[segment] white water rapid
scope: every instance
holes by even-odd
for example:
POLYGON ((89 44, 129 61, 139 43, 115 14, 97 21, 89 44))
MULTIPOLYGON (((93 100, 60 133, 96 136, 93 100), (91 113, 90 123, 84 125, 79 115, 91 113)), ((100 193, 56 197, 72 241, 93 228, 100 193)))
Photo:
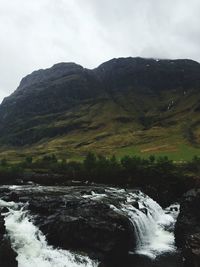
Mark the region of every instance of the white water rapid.
POLYGON ((32 223, 30 215, 28 215, 27 211, 22 206, 21 208, 13 202, 6 202, 0 199, 0 207, 9 207, 9 212, 5 214, 5 224, 8 235, 11 240, 11 244, 13 248, 18 254, 17 259, 19 267, 96 267, 98 264, 94 262, 87 257, 74 254, 68 251, 53 248, 47 244, 45 237, 37 227, 32 223))
POLYGON ((171 253, 176 251, 174 236, 173 230, 179 213, 179 205, 177 204, 171 206, 164 211, 159 204, 149 197, 140 191, 131 192, 123 189, 110 188, 105 190, 107 194, 104 193, 100 194, 94 192, 90 195, 84 195, 85 198, 89 198, 95 200, 102 200, 111 197, 116 198, 121 196, 123 200, 119 202, 119 205, 110 205, 111 208, 117 212, 123 214, 129 218, 133 226, 136 239, 136 248, 134 248, 134 252, 129 253, 140 254, 145 255, 151 258, 155 258, 160 255, 164 253, 171 253))
MULTIPOLYGON (((128 217, 133 226, 136 246, 131 249, 130 254, 142 254, 154 259, 158 256, 164 253, 172 253, 176 251, 173 232, 175 224, 179 211, 179 204, 171 206, 164 211, 159 204, 139 190, 135 191, 112 188, 100 188, 101 193, 94 188, 94 192, 88 189, 88 192, 78 197, 83 198, 88 198, 94 201, 105 203, 109 205, 115 211, 128 217)), ((0 199, 0 207, 7 207, 10 211, 4 214, 7 233, 11 241, 12 248, 17 252, 17 259, 19 267, 97 267, 98 263, 93 261, 85 256, 78 255, 68 251, 54 248, 48 244, 44 235, 33 223, 33 219, 27 210, 26 205, 18 204, 14 202, 7 202, 0 199)), ((19 190, 30 190, 34 195, 34 191, 45 194, 56 190, 64 195, 68 189, 64 187, 24 187, 19 186, 11 189, 19 190)))
POLYGON ((176 250, 173 230, 179 211, 179 205, 177 204, 171 206, 164 211, 159 204, 152 199, 146 195, 139 191, 136 193, 128 193, 125 202, 120 204, 121 208, 117 208, 113 205, 112 208, 128 216, 135 230, 136 240, 136 249, 133 253, 142 254, 154 258, 161 254, 168 252, 172 252, 176 250))

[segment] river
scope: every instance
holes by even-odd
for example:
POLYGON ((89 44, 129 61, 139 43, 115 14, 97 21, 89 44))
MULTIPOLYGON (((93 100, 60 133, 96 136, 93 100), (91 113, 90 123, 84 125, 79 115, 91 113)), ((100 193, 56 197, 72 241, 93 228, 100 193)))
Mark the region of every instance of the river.
MULTIPOLYGON (((49 202, 49 197, 53 197, 54 205, 57 198, 62 199, 63 203, 59 211, 68 209, 68 205, 74 205, 74 201, 81 203, 87 203, 87 209, 93 208, 93 203, 100 205, 104 205, 111 212, 117 216, 126 217, 132 228, 134 244, 129 246, 128 256, 134 259, 134 265, 128 264, 131 266, 143 267, 144 266, 160 266, 167 267, 178 266, 176 255, 177 251, 174 238, 174 228, 179 211, 179 204, 174 204, 163 210, 160 205, 148 196, 138 190, 129 190, 107 187, 89 187, 56 187, 34 186, 3 186, 1 195, 0 207, 4 208, 3 215, 5 220, 6 234, 10 241, 12 248, 17 254, 18 267, 96 267, 100 265, 101 258, 95 256, 96 250, 94 254, 83 251, 74 251, 74 248, 66 250, 62 246, 56 247, 49 243, 45 235, 40 228, 38 223, 35 224, 36 212, 32 213, 30 206, 33 199, 36 195, 39 202, 41 198, 41 206, 44 206, 45 200, 49 202), (13 202, 13 193, 16 199, 13 202)), ((65 214, 65 219, 73 216, 73 209, 70 214, 65 214)), ((84 243, 81 236, 80 242, 84 243)), ((39 213, 36 218, 41 217, 39 213)), ((78 210, 75 206, 74 210, 78 210)), ((83 216, 79 213, 79 217, 83 216)), ((52 210, 51 217, 53 216, 52 210)))

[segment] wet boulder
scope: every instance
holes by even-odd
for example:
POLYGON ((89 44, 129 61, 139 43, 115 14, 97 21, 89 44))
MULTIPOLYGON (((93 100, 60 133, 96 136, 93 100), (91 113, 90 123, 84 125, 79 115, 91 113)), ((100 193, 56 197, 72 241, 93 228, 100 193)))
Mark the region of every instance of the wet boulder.
MULTIPOLYGON (((48 244, 52 246, 85 254, 94 259, 96 259, 110 267, 126 266, 125 261, 127 260, 129 251, 134 249, 136 242, 135 232, 132 224, 128 217, 120 211, 120 203, 126 203, 126 197, 125 191, 120 192, 113 189, 108 193, 104 187, 86 186, 57 187, 55 191, 55 187, 39 187, 25 186, 23 190, 10 191, 1 195, 7 202, 15 200, 20 203, 24 203, 29 211, 30 216, 34 221, 33 223, 41 230, 46 237, 48 244)), ((136 199, 134 200, 135 206, 139 207, 136 199)))
POLYGON ((102 262, 109 262, 109 266, 122 266, 123 262, 127 257, 129 250, 134 246, 134 236, 133 229, 130 222, 127 217, 111 209, 108 205, 101 202, 96 202, 89 199, 83 199, 68 197, 66 196, 63 202, 59 199, 46 198, 45 202, 34 199, 30 201, 30 210, 34 213, 37 209, 37 215, 35 221, 45 235, 48 241, 48 243, 56 247, 60 247, 68 250, 81 251, 88 254, 92 258, 100 260, 102 262), (38 217, 39 208, 37 204, 41 205, 41 212, 38 217))
POLYGON ((200 189, 193 189, 185 194, 182 200, 180 213, 177 221, 175 229, 175 233, 176 243, 178 247, 182 249, 182 252, 185 264, 186 267, 200 267, 200 211, 199 213, 200 205, 200 189))

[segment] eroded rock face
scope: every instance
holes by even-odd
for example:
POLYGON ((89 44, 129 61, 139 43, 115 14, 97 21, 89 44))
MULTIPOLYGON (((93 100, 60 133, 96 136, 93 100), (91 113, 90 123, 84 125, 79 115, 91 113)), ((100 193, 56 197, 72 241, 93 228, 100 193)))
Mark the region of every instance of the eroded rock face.
POLYGON ((176 242, 178 246, 182 249, 184 260, 185 258, 185 266, 190 267, 200 267, 200 189, 193 189, 184 195, 183 200, 181 204, 181 209, 176 226, 175 232, 176 242))

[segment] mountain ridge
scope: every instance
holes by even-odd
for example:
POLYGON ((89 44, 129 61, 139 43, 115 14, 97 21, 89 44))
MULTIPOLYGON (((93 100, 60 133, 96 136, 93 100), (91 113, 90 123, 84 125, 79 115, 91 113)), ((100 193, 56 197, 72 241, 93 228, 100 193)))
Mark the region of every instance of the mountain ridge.
POLYGON ((135 58, 116 58, 108 61, 93 69, 88 69, 74 63, 59 63, 48 69, 35 71, 22 79, 20 85, 9 97, 5 98, 0 106, 0 143, 5 146, 13 147, 28 151, 24 146, 30 146, 36 154, 47 153, 64 153, 64 147, 72 154, 82 155, 90 149, 99 153, 113 153, 120 154, 124 147, 128 152, 133 146, 132 153, 139 151, 148 150, 158 153, 163 144, 172 150, 177 150, 177 142, 198 151, 199 142, 200 106, 200 64, 196 61, 185 59, 176 60, 135 58), (158 146, 158 151, 149 149, 158 146))

